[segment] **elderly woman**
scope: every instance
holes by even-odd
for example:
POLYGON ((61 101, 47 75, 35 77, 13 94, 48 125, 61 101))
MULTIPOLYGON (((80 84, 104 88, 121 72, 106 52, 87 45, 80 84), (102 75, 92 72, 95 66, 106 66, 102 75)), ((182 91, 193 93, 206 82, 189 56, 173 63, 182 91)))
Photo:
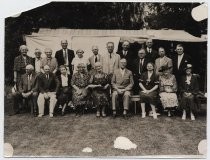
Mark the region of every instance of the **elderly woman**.
POLYGON ((199 90, 199 86, 197 78, 197 76, 192 74, 192 65, 190 64, 189 63, 185 69, 186 75, 182 77, 180 85, 181 98, 181 102, 180 106, 183 110, 183 112, 182 119, 185 120, 186 118, 186 111, 189 111, 191 116, 191 120, 195 120, 194 112, 196 111, 195 96, 198 92, 199 90))
POLYGON ((171 111, 173 108, 178 106, 178 101, 176 93, 177 91, 177 84, 176 79, 174 75, 170 73, 170 70, 171 68, 167 66, 162 66, 159 71, 164 73, 159 77, 159 80, 160 98, 163 108, 168 110, 168 114, 169 118, 171 115, 171 111))
POLYGON ((84 58, 83 53, 84 55, 84 51, 82 49, 78 49, 76 52, 76 55, 74 59, 73 58, 71 65, 72 63, 73 73, 73 74, 77 72, 78 68, 78 66, 77 68, 78 64, 82 63, 86 66, 85 67, 86 72, 90 64, 88 60, 89 59, 84 58))
POLYGON ((86 71, 86 67, 84 63, 79 63, 77 66, 78 70, 72 77, 71 84, 73 88, 72 93, 72 100, 73 104, 76 108, 76 116, 80 115, 83 110, 85 105, 87 105, 89 101, 88 88, 89 83, 90 79, 90 77, 88 73, 86 71))
POLYGON ((158 78, 155 73, 154 70, 154 64, 152 63, 148 63, 147 66, 147 72, 145 72, 141 75, 140 79, 140 83, 139 84, 142 91, 140 91, 141 103, 142 114, 142 118, 145 118, 146 116, 145 107, 145 103, 149 103, 152 109, 153 114, 153 118, 156 119, 157 119, 157 114, 155 109, 156 103, 157 105, 157 101, 158 93, 157 95, 158 83, 158 78))
POLYGON ((102 113, 102 117, 106 117, 105 108, 109 103, 108 100, 108 95, 107 89, 109 85, 109 80, 108 75, 102 72, 102 64, 100 62, 96 62, 95 64, 95 68, 96 72, 91 76, 90 83, 89 87, 93 89, 93 91, 92 93, 94 105, 96 106, 97 110, 96 116, 99 117, 102 113))

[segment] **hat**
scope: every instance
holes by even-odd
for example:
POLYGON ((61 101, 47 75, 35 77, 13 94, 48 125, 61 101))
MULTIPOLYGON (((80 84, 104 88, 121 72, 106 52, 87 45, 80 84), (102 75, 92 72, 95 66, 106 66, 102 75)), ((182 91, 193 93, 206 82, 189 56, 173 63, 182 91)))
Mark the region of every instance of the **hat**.
POLYGON ((159 70, 159 72, 163 72, 163 71, 173 68, 171 67, 170 67, 167 65, 163 66, 161 66, 159 70))
POLYGON ((192 64, 187 64, 184 70, 191 69, 192 69, 192 64))

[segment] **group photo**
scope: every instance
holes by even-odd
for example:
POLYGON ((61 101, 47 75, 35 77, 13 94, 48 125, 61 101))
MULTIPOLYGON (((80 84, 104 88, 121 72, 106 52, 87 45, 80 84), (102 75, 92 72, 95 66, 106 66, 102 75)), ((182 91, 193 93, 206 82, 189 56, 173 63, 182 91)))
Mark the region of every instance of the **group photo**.
POLYGON ((17 15, 5 18, 4 101, 4 148, 4 156, 9 157, 129 157, 142 157, 153 158, 157 156, 197 158, 205 158, 206 154, 207 124, 207 18, 197 18, 194 12, 205 5, 198 3, 105 2, 52 2, 17 15))

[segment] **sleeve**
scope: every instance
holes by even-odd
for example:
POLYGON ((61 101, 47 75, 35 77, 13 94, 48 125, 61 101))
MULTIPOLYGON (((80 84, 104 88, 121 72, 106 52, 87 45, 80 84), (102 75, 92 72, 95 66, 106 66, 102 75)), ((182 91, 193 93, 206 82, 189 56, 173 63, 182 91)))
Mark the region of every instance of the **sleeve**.
POLYGON ((161 76, 159 76, 159 86, 160 92, 163 92, 164 90, 164 86, 163 81, 161 76))
POLYGON ((91 75, 89 80, 89 84, 92 84, 93 82, 93 75, 91 75))
POLYGON ((117 89, 116 82, 116 73, 114 71, 114 73, 111 80, 112 87, 115 89, 117 89))
POLYGON ((130 83, 125 89, 129 91, 130 89, 131 91, 134 84, 133 75, 131 71, 130 73, 130 77, 129 75, 130 83))
POLYGON ((18 71, 18 64, 17 60, 18 62, 17 58, 17 56, 14 60, 14 66, 13 70, 16 71, 18 71))
POLYGON ((76 78, 74 73, 71 80, 71 86, 75 85, 75 82, 76 78))
POLYGON ((21 78, 18 84, 18 91, 21 93, 23 93, 23 76, 21 76, 21 78))
POLYGON ((145 73, 141 74, 139 81, 139 83, 143 83, 145 80, 145 74, 143 74, 145 73))
POLYGON ((159 76, 157 75, 155 75, 155 79, 154 83, 155 85, 159 85, 159 76))
POLYGON ((75 59, 74 57, 71 64, 74 65, 75 65, 75 59))

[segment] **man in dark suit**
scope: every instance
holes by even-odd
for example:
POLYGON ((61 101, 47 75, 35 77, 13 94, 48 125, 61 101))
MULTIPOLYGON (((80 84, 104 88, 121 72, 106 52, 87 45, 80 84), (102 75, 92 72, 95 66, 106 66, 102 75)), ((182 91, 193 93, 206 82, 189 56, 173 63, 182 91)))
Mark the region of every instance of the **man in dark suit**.
POLYGON ((177 44, 176 49, 177 54, 172 57, 173 67, 173 73, 175 76, 177 81, 178 87, 179 85, 182 77, 185 73, 185 68, 187 64, 192 64, 192 61, 190 56, 185 53, 184 54, 184 49, 182 45, 181 44, 177 44))
POLYGON ((132 63, 134 56, 133 52, 132 52, 129 50, 130 46, 130 45, 129 41, 124 41, 122 44, 122 49, 123 47, 122 51, 117 52, 117 54, 119 54, 121 59, 124 58, 127 60, 127 67, 130 71, 132 64, 132 63))
MULTIPOLYGON (((37 114, 37 99, 38 95, 37 90, 37 81, 36 83, 37 78, 36 74, 34 71, 34 67, 30 64, 26 66, 26 73, 23 75, 22 75, 18 85, 18 91, 14 93, 13 92, 13 97, 15 101, 15 102, 14 106, 18 106, 18 102, 21 105, 23 101, 23 105, 25 109, 26 101, 28 101, 28 104, 33 107, 31 107, 33 110, 34 116, 38 115, 37 114)), ((19 112, 19 108, 15 107, 12 109, 14 110, 14 114, 18 112, 19 112)))
POLYGON ((67 40, 62 40, 61 43, 62 49, 57 51, 55 54, 55 59, 56 57, 58 64, 58 68, 61 65, 65 65, 67 67, 68 73, 69 74, 73 75, 71 74, 73 74, 72 66, 71 64, 74 57, 75 57, 74 52, 74 51, 67 48, 68 44, 67 40))
POLYGON ((56 93, 58 92, 60 84, 58 80, 55 75, 51 72, 50 71, 50 67, 47 65, 45 65, 44 68, 44 73, 41 73, 38 77, 38 88, 39 94, 37 104, 38 102, 39 113, 38 117, 42 117, 44 114, 44 110, 45 100, 49 100, 50 101, 49 106, 49 116, 52 117, 53 117, 54 109, 57 101, 56 97, 56 93))
POLYGON ((146 47, 147 45, 146 50, 146 57, 150 62, 155 63, 155 61, 159 56, 158 57, 158 53, 153 47, 152 49, 153 43, 152 39, 148 39, 146 42, 146 47))
POLYGON ((139 81, 141 74, 145 72, 146 70, 147 72, 147 63, 150 61, 145 57, 146 55, 146 50, 142 48, 142 50, 141 48, 138 52, 138 58, 133 61, 132 64, 132 70, 134 78, 134 94, 139 94, 139 89, 140 89, 139 85, 139 81))

